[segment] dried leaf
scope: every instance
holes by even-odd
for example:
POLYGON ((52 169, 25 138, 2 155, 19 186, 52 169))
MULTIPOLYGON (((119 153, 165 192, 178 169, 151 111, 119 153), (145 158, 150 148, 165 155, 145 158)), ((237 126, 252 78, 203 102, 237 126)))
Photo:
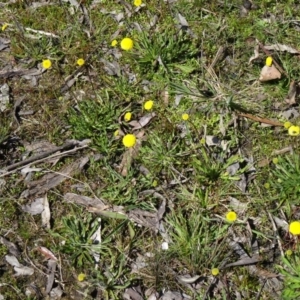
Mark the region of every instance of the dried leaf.
POLYGON ((120 66, 117 61, 115 61, 111 62, 102 58, 99 60, 104 64, 104 68, 108 75, 115 76, 120 76, 120 72, 121 72, 120 66))
POLYGON ((49 173, 45 175, 40 179, 32 182, 30 182, 29 187, 30 186, 28 190, 24 191, 22 194, 23 197, 28 197, 29 195, 40 194, 47 192, 50 189, 55 187, 65 180, 73 174, 80 171, 88 162, 90 157, 86 156, 78 159, 69 165, 68 165, 61 170, 57 173, 49 173))
POLYGON ((10 265, 14 267, 17 266, 21 266, 21 265, 16 257, 11 255, 5 255, 5 259, 10 265))
POLYGON ((14 276, 22 276, 31 275, 34 273, 34 269, 33 269, 29 267, 23 266, 23 265, 19 263, 18 259, 15 256, 7 255, 6 254, 5 258, 8 263, 12 266, 13 266, 16 273, 15 272, 14 276))
POLYGON ((38 247, 38 249, 44 256, 45 257, 48 259, 57 260, 56 256, 48 249, 45 247, 42 246, 38 247))
POLYGON ((42 214, 40 213, 42 213, 44 209, 44 205, 43 204, 44 198, 36 198, 35 201, 30 204, 24 205, 21 206, 22 210, 32 215, 42 214))
POLYGON ((299 54, 300 52, 297 50, 296 49, 284 44, 272 44, 274 45, 265 46, 263 47, 267 50, 272 50, 285 52, 285 51, 290 53, 293 54, 299 54))
POLYGON ((14 267, 14 269, 16 273, 13 275, 17 277, 18 276, 29 276, 33 274, 34 273, 34 269, 29 267, 23 266, 19 266, 21 267, 14 267))
POLYGON ((128 125, 133 126, 132 130, 137 130, 142 128, 146 126, 156 115, 154 112, 152 113, 147 114, 142 117, 137 121, 135 120, 128 123, 130 124, 128 125))
POLYGON ((144 299, 136 290, 132 288, 127 288, 129 289, 126 289, 124 294, 123 295, 123 299, 134 300, 142 300, 144 299))
POLYGON ((21 254, 17 246, 13 243, 8 240, 2 236, 0 236, 0 243, 4 245, 8 248, 10 254, 12 254, 12 255, 17 257, 21 254))
POLYGON ((47 195, 46 193, 43 199, 43 211, 41 215, 42 223, 43 226, 49 229, 50 229, 50 224, 51 214, 48 200, 47 195))
POLYGON ((299 92, 299 85, 293 80, 290 84, 289 91, 287 96, 285 100, 285 102, 289 104, 290 105, 296 104, 296 98, 299 92))
POLYGON ((127 217, 123 207, 121 206, 111 206, 105 205, 103 201, 106 201, 104 200, 91 198, 86 196, 82 196, 72 193, 69 193, 65 194, 64 199, 68 202, 75 203, 79 205, 87 207, 90 212, 98 213, 99 214, 108 217, 120 219, 127 219, 127 217))
POLYGON ((129 218, 126 216, 128 215, 117 212, 107 211, 94 211, 90 209, 89 211, 94 212, 96 212, 101 215, 105 217, 116 219, 121 219, 125 220, 129 218))
POLYGON ((60 299, 63 295, 64 292, 63 291, 60 285, 58 285, 58 286, 54 288, 50 291, 50 295, 51 299, 60 299))
POLYGON ((265 65, 262 69, 260 74, 259 81, 262 82, 266 82, 272 80, 279 79, 281 78, 281 74, 273 64, 271 67, 265 65))
POLYGON ((280 113, 280 115, 284 117, 284 118, 289 120, 290 119, 294 118, 298 118, 300 115, 298 111, 293 107, 291 108, 290 108, 287 110, 280 113))
POLYGON ((54 260, 50 259, 48 262, 48 273, 47 284, 45 293, 48 294, 49 294, 53 286, 54 281, 54 277, 57 264, 56 260, 54 260))
POLYGON ((186 283, 192 284, 193 283, 197 281, 200 277, 201 276, 197 275, 193 277, 179 276, 177 277, 179 281, 186 283))
POLYGON ((189 25, 185 17, 183 16, 179 13, 178 13, 177 17, 178 15, 178 19, 179 21, 181 26, 185 27, 189 27, 189 25))
POLYGON ((177 292, 167 291, 167 293, 166 291, 160 299, 163 300, 183 300, 183 298, 181 294, 182 293, 177 292))

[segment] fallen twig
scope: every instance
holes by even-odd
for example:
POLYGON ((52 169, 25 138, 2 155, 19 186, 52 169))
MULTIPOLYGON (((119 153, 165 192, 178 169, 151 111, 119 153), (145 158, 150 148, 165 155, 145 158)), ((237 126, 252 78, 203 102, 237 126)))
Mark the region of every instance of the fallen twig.
POLYGON ((89 146, 88 145, 87 140, 81 142, 72 140, 73 141, 69 141, 63 145, 42 153, 38 155, 31 157, 27 159, 8 166, 0 170, 1 171, 8 171, 0 175, 0 178, 13 173, 18 170, 33 163, 39 163, 49 159, 52 158, 68 154, 85 148, 89 146), (75 148, 73 149, 59 153, 55 152, 66 150, 70 148, 75 148), (75 149, 76 146, 80 146, 76 148, 75 149))

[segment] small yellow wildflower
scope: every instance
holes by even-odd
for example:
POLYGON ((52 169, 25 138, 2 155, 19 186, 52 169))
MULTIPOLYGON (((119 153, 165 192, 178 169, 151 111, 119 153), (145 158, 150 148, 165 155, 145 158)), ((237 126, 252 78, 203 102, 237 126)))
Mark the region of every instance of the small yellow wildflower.
POLYGON ((292 125, 292 123, 288 121, 284 123, 285 130, 286 129, 287 129, 291 127, 292 125))
POLYGON ((77 65, 81 66, 85 64, 85 60, 81 58, 80 57, 77 61, 77 65))
POLYGON ((270 188, 270 183, 266 182, 264 185, 265 188, 268 189, 270 188))
POLYGON ((266 62, 265 65, 269 67, 271 67, 273 61, 272 56, 271 58, 270 56, 266 58, 266 62))
POLYGON ((126 51, 131 50, 133 47, 133 41, 132 39, 125 37, 127 38, 122 39, 121 43, 120 44, 121 48, 126 51))
POLYGON ((118 129, 114 132, 114 135, 116 138, 119 134, 119 129, 118 129))
POLYGON ((298 126, 291 125, 293 126, 289 127, 288 132, 289 135, 294 136, 298 136, 300 133, 300 127, 298 126))
POLYGON ((77 278, 79 282, 80 281, 81 282, 85 280, 86 276, 84 273, 80 273, 77 278))
POLYGON ((219 273, 219 269, 217 268, 213 268, 212 270, 211 268, 211 273, 213 276, 217 276, 219 273))
POLYGON ((133 147, 136 143, 136 139, 135 135, 131 134, 127 134, 123 137, 122 141, 124 146, 129 148, 133 147))
POLYGON ((147 110, 151 110, 154 104, 155 103, 151 100, 149 100, 145 102, 144 105, 144 109, 147 110))
POLYGON ((6 23, 4 23, 1 28, 3 32, 4 30, 5 32, 5 30, 8 26, 8 24, 6 23))
POLYGON ((137 8, 138 7, 142 4, 142 0, 134 0, 134 4, 137 8))
POLYGON ((293 253, 294 252, 290 249, 289 249, 284 253, 288 256, 291 256, 293 253))
POLYGON ((111 46, 114 47, 118 44, 118 41, 116 39, 111 42, 111 46))
POLYGON ((52 65, 51 61, 48 59, 46 59, 42 61, 42 67, 45 69, 49 69, 52 65))
POLYGON ((187 121, 189 118, 189 114, 185 113, 183 114, 182 115, 182 120, 187 121))
POLYGON ((275 158, 272 159, 272 161, 274 164, 278 164, 279 160, 276 156, 275 158))
POLYGON ((289 232, 294 235, 300 235, 300 222, 298 221, 294 221, 290 223, 289 228, 289 232))
POLYGON ((206 143, 206 141, 204 137, 202 139, 201 137, 200 143, 201 145, 205 145, 206 143))
POLYGON ((127 112, 126 114, 125 112, 124 119, 127 123, 128 122, 130 121, 132 117, 132 113, 131 112, 127 112))
POLYGON ((230 222, 233 222, 237 220, 237 214, 233 211, 229 211, 226 215, 226 220, 230 222))

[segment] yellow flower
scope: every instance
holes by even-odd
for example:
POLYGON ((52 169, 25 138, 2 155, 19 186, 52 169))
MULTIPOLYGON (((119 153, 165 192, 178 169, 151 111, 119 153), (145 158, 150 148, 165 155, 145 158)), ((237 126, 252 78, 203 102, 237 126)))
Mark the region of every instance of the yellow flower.
POLYGON ((117 137, 119 134, 119 130, 118 129, 114 132, 114 136, 117 137))
POLYGON ((211 268, 211 273, 213 276, 217 276, 219 273, 219 269, 217 268, 213 268, 212 270, 211 268))
POLYGON ((132 113, 131 112, 127 112, 124 116, 124 120, 128 122, 130 121, 132 117, 132 113))
POLYGON ((85 280, 86 276, 84 273, 80 273, 77 278, 79 282, 80 281, 81 282, 85 280))
POLYGON ((290 249, 289 249, 284 253, 288 256, 291 256, 293 253, 294 252, 290 249))
POLYGON ((77 63, 80 67, 81 66, 85 64, 85 60, 81 58, 80 57, 77 61, 77 63))
POLYGON ((8 26, 8 24, 6 23, 4 23, 1 28, 3 32, 4 30, 5 32, 5 30, 8 26))
POLYGON ((298 221, 294 221, 290 223, 289 228, 289 232, 294 235, 300 235, 300 222, 298 221))
POLYGON ((270 183, 266 182, 264 185, 265 188, 268 189, 270 188, 270 183))
POLYGON ((129 148, 134 146, 136 143, 136 139, 135 135, 131 134, 127 134, 123 137, 122 141, 124 146, 129 148))
POLYGON ((187 121, 189 118, 189 114, 185 113, 183 114, 182 115, 182 120, 187 121))
POLYGON ((288 121, 284 123, 285 130, 286 129, 287 129, 291 127, 292 125, 292 123, 288 121))
POLYGON ((42 61, 42 67, 45 69, 49 69, 52 65, 51 61, 48 59, 46 59, 42 61))
POLYGON ((230 222, 233 222, 237 220, 237 214, 233 211, 229 211, 226 215, 226 220, 230 222))
POLYGON ((289 135, 294 136, 298 136, 300 133, 300 127, 298 126, 291 125, 293 126, 289 127, 288 132, 289 135))
POLYGON ((122 39, 121 43, 120 44, 121 48, 126 51, 131 50, 133 47, 133 41, 132 39, 125 37, 127 38, 122 39))
POLYGON ((111 42, 111 46, 114 47, 118 44, 118 41, 117 40, 114 40, 111 42))
POLYGON ((149 100, 145 102, 144 105, 144 109, 147 110, 151 110, 154 104, 155 103, 151 100, 149 100))
POLYGON ((274 164, 278 164, 279 160, 276 156, 275 158, 272 159, 272 161, 274 164))
POLYGON ((265 65, 269 67, 271 67, 273 61, 272 56, 271 58, 270 56, 266 58, 266 62, 265 65))
POLYGON ((140 0, 134 0, 134 4, 137 8, 138 7, 142 4, 142 1, 140 0))

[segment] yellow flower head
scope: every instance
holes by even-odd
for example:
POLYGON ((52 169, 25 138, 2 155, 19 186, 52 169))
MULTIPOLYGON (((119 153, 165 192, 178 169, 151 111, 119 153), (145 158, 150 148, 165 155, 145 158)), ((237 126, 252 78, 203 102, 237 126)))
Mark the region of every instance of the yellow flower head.
POLYGON ((226 215, 226 220, 230 222, 233 222, 237 220, 237 214, 233 211, 229 211, 226 215))
POLYGON ((187 121, 189 118, 189 114, 185 113, 183 114, 182 115, 182 120, 187 121))
POLYGON ((291 256, 293 253, 294 252, 290 249, 289 249, 285 252, 286 256, 291 256))
POLYGON ((219 269, 217 268, 213 268, 212 270, 211 268, 211 273, 213 276, 217 276, 219 273, 219 269))
POLYGON ((270 56, 266 58, 266 62, 265 65, 269 67, 271 67, 273 61, 272 56, 271 58, 270 56))
POLYGON ((136 143, 136 139, 135 135, 131 134, 127 134, 123 137, 122 141, 124 146, 129 148, 133 147, 136 143))
POLYGON ((294 221, 290 223, 289 228, 289 232, 294 235, 300 235, 300 222, 298 221, 294 221))
POLYGON ((42 67, 45 69, 49 69, 52 65, 51 61, 48 59, 46 59, 42 61, 42 67))
POLYGON ((274 164, 278 164, 279 160, 277 157, 274 157, 272 160, 272 161, 274 164))
POLYGON ((292 125, 292 123, 288 121, 284 123, 285 130, 286 129, 287 129, 291 127, 292 125))
POLYGON ((289 127, 288 132, 289 135, 294 136, 298 136, 300 133, 300 127, 298 126, 291 125, 293 126, 289 127))
POLYGON ((147 110, 151 110, 153 108, 154 102, 151 100, 149 100, 145 102, 144 105, 144 109, 147 110))
POLYGON ((4 23, 1 28, 2 31, 6 31, 5 30, 8 26, 8 24, 6 23, 4 23))
POLYGON ((114 135, 116 138, 119 134, 119 129, 118 129, 114 132, 114 135))
POLYGON ((271 188, 270 187, 270 183, 266 182, 265 184, 264 182, 264 187, 267 189, 271 188))
POLYGON ((133 41, 132 39, 125 37, 127 38, 122 39, 121 43, 120 44, 121 48, 126 51, 131 50, 133 47, 133 41))
POLYGON ((114 40, 111 42, 111 46, 114 47, 118 44, 118 41, 117 40, 114 40))
POLYGON ((80 57, 77 61, 77 65, 81 66, 85 64, 85 60, 81 58, 80 57))
POLYGON ((132 113, 131 112, 127 112, 124 116, 124 120, 127 122, 129 122, 130 121, 132 117, 132 113))
POLYGON ((81 282, 85 280, 86 276, 84 273, 80 273, 77 278, 79 282, 80 281, 81 282))
POLYGON ((142 0, 134 0, 134 4, 137 8, 138 7, 142 4, 142 0))

